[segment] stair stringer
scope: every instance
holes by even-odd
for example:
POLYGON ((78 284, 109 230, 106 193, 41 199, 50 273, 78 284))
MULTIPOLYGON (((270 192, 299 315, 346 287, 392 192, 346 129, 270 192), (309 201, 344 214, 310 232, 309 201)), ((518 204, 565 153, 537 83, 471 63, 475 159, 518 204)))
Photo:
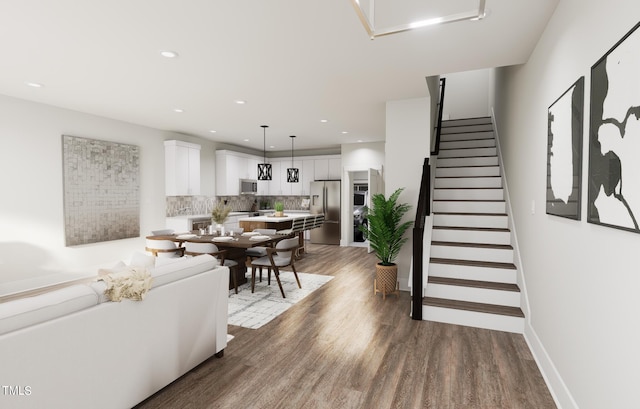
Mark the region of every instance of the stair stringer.
POLYGON ((530 309, 522 263, 517 237, 515 222, 513 218, 513 212, 511 204, 507 178, 504 169, 504 163, 500 143, 499 134, 493 111, 492 112, 491 120, 493 126, 496 143, 498 161, 501 172, 502 185, 504 190, 504 197, 506 205, 508 223, 508 227, 510 231, 511 241, 513 248, 513 262, 516 267, 516 271, 517 283, 520 289, 521 295, 521 303, 520 307, 523 311, 525 316, 525 322, 530 323, 530 309))

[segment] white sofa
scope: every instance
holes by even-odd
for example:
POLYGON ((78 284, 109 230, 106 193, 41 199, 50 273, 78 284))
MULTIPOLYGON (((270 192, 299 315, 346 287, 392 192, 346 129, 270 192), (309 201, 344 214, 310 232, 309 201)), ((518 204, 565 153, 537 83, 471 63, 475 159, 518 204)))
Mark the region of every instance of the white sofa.
POLYGON ((213 355, 222 356, 227 343, 228 293, 229 269, 218 265, 214 257, 203 255, 150 268, 153 279, 150 290, 142 301, 111 302, 104 298, 104 282, 73 286, 32 297, 0 304, 0 408, 131 408, 213 355))

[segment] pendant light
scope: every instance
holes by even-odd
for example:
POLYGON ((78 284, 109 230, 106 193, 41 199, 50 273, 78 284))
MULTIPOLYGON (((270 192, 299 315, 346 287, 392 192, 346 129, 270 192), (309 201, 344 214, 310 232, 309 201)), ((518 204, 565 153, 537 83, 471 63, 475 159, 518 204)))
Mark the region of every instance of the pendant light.
POLYGON ((268 128, 268 125, 260 125, 263 129, 263 163, 258 164, 258 180, 264 181, 268 181, 272 180, 272 165, 266 162, 266 128, 268 128))
POLYGON ((290 183, 298 183, 299 181, 299 170, 300 169, 292 167, 294 166, 294 138, 297 136, 291 135, 290 137, 292 142, 291 155, 292 166, 291 168, 287 168, 287 182, 290 183))

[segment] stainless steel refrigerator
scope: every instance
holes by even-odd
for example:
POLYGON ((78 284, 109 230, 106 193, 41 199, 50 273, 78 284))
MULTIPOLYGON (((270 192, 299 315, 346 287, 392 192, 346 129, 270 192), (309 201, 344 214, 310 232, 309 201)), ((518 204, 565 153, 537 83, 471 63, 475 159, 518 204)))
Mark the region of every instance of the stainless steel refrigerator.
POLYGON ((310 210, 312 214, 324 214, 325 218, 322 226, 311 230, 310 235, 311 243, 322 244, 340 244, 341 232, 340 225, 341 187, 341 182, 339 181, 321 181, 311 182, 310 191, 310 210))

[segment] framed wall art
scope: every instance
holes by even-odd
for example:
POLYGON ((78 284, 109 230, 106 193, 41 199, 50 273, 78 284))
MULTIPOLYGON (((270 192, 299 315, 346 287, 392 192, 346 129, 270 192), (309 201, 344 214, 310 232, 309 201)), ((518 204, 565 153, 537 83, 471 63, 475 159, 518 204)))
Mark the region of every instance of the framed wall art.
POLYGON ((584 104, 584 77, 581 77, 548 108, 548 136, 546 213, 571 219, 580 220, 581 214, 581 182, 584 104))
POLYGON ((591 67, 591 83, 589 149, 588 200, 588 222, 640 233, 639 223, 640 211, 640 184, 637 179, 640 174, 640 36, 639 23, 630 31, 599 60, 591 67))
POLYGON ((64 211, 66 246, 72 246, 140 236, 139 219, 139 146, 64 135, 62 135, 63 153, 64 211))

